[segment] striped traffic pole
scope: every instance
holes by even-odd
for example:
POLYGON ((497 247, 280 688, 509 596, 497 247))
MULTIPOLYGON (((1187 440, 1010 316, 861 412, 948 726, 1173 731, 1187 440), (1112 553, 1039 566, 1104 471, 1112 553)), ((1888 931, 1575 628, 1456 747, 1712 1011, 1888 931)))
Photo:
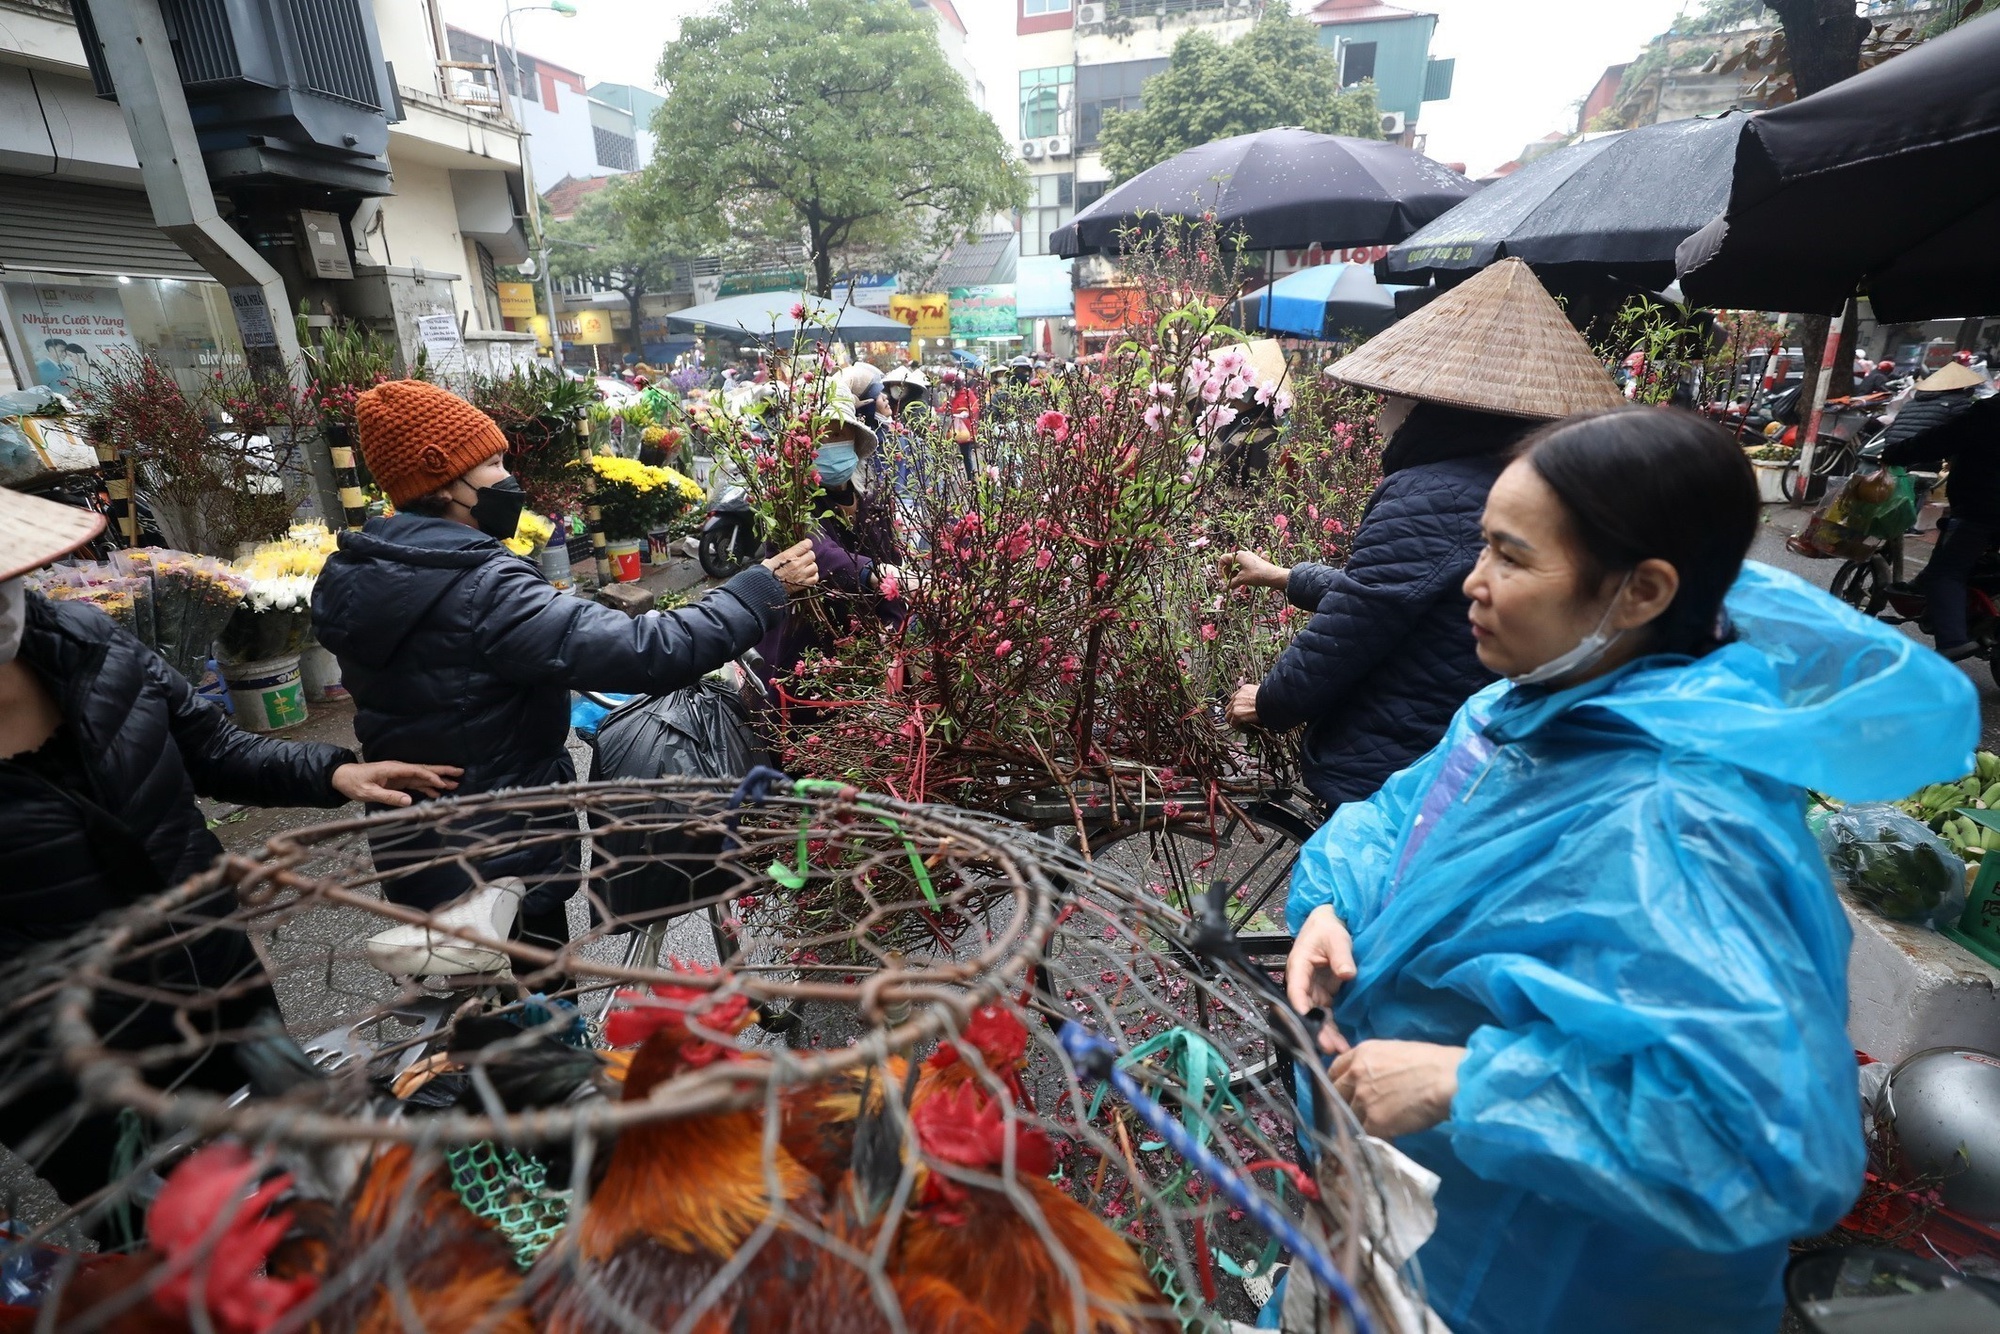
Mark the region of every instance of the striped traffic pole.
POLYGON ((345 527, 350 530, 360 530, 367 519, 367 501, 360 484, 355 450, 351 443, 340 443, 329 433, 329 450, 345 527))
POLYGON ((578 455, 583 471, 585 518, 593 552, 598 587, 607 587, 614 582, 600 507, 597 502, 596 474, 592 465, 591 426, 587 410, 579 410, 575 418, 575 430, 579 444, 578 455))

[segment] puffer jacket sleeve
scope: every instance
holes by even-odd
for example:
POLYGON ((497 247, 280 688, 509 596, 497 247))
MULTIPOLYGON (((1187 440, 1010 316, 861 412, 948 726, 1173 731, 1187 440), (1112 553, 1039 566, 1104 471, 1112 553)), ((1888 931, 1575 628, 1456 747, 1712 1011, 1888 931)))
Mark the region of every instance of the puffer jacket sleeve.
POLYGON ((1945 443, 1953 437, 1939 434, 1941 428, 1948 425, 1972 405, 1972 400, 1954 395, 1918 395, 1902 408, 1888 430, 1881 456, 1883 462, 1894 466, 1908 466, 1939 462, 1947 456, 1950 446, 1945 443))
POLYGON ((753 646, 785 616, 785 592, 780 580, 761 564, 753 565, 696 603, 670 612, 649 612, 637 617, 555 590, 532 566, 522 560, 495 561, 474 595, 481 611, 476 631, 483 657, 502 678, 526 684, 559 683, 573 689, 658 694, 688 686, 753 646))
POLYGON ((221 800, 261 806, 340 806, 347 800, 332 787, 332 775, 339 766, 357 761, 353 751, 325 743, 296 741, 252 734, 236 726, 219 708, 196 695, 185 679, 151 651, 142 650, 147 685, 166 701, 170 733, 195 790, 201 795, 221 800))
POLYGON ((1349 560, 1341 568, 1307 565, 1294 568, 1286 593, 1294 604, 1314 612, 1308 624, 1283 651, 1259 687, 1256 706, 1262 725, 1281 732, 1341 709, 1345 696, 1390 654, 1436 597, 1448 591, 1462 562, 1461 526, 1453 499, 1442 488, 1430 487, 1414 468, 1386 478, 1357 534, 1349 560))
POLYGON ((1847 929, 1798 809, 1783 810, 1712 768, 1688 782, 1663 772, 1645 795, 1624 798, 1582 822, 1549 875, 1608 885, 1593 902, 1618 908, 1555 918, 1569 938, 1560 957, 1542 954, 1536 941, 1495 939, 1492 952, 1455 968, 1449 984, 1484 1004, 1500 1023, 1473 1030, 1446 1130, 1459 1160, 1484 1179, 1529 1190, 1672 1243, 1712 1252, 1741 1251, 1823 1231, 1850 1207, 1862 1184, 1864 1150, 1852 1055, 1844 1032, 1847 929))

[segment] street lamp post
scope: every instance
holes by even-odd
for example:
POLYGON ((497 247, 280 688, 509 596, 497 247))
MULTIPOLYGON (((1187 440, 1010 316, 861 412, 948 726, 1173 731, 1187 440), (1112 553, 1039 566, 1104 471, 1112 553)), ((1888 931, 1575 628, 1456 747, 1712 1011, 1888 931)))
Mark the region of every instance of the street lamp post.
POLYGON ((562 365, 562 344, 559 331, 556 294, 549 266, 549 251, 541 216, 539 196, 535 183, 528 141, 531 136, 525 122, 522 74, 518 47, 514 40, 511 25, 516 14, 544 10, 568 17, 576 16, 576 7, 562 0, 551 0, 550 4, 516 7, 508 0, 500 26, 502 43, 507 47, 513 71, 512 112, 520 131, 520 158, 533 244, 548 311, 548 328, 552 355, 558 370, 562 365))

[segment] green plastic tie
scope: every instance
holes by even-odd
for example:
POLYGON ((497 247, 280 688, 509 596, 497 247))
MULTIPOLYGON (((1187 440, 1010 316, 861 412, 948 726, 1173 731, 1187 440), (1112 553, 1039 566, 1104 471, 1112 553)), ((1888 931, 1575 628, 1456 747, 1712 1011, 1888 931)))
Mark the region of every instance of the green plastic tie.
MULTIPOLYGON (((935 911, 941 906, 930 876, 914 843, 893 817, 857 801, 856 804, 879 823, 898 836, 910 861, 914 877, 929 906, 935 911)), ((837 796, 852 791, 850 785, 824 780, 801 779, 793 783, 794 791, 798 793, 837 796)), ((799 884, 791 885, 779 875, 780 868, 773 868, 773 878, 793 889, 802 887, 805 864, 803 830, 802 826, 799 884)))

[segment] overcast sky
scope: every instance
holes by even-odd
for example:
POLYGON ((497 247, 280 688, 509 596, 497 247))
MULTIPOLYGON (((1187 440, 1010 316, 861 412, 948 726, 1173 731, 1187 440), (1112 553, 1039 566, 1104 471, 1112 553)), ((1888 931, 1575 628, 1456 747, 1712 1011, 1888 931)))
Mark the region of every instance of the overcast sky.
MULTIPOLYGON (((1691 0, 1399 0, 1441 16, 1431 54, 1458 59, 1452 99, 1426 105, 1420 125, 1433 158, 1463 163, 1477 175, 1515 156, 1523 145, 1553 130, 1573 128, 1573 105, 1586 94, 1606 66, 1632 59, 1648 38, 1662 31, 1691 0)), ((541 9, 519 12, 513 22, 522 49, 576 69, 590 79, 650 85, 659 50, 674 34, 681 16, 709 7, 713 0, 574 0, 581 12, 572 19, 541 9)), ((971 31, 971 45, 993 110, 1006 128, 1016 74, 1013 46, 1015 0, 954 0, 971 31)), ((447 21, 497 36, 504 0, 443 0, 447 21)))

